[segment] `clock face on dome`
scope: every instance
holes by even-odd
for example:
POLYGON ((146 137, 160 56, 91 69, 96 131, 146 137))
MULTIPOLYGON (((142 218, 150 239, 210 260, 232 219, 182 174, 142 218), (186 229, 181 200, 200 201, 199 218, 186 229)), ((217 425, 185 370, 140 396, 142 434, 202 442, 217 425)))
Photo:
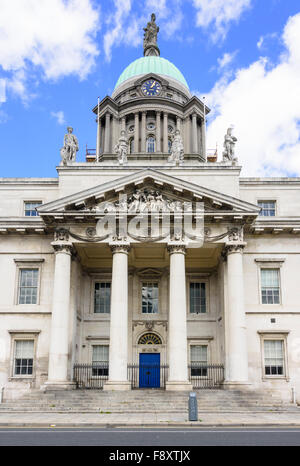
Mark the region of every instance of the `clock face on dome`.
POLYGON ((160 94, 161 90, 161 84, 157 81, 153 79, 150 79, 143 83, 141 89, 144 95, 149 96, 155 96, 160 94))

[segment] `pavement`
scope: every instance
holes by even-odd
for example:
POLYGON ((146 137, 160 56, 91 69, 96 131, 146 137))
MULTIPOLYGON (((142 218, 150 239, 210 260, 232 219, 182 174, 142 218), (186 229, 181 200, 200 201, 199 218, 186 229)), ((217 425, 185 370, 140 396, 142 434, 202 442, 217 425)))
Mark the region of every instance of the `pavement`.
POLYGON ((86 413, 32 412, 0 412, 0 427, 92 427, 141 427, 189 427, 193 426, 218 427, 226 427, 257 426, 261 427, 282 426, 293 426, 300 427, 300 407, 292 410, 272 411, 253 411, 249 412, 245 411, 213 412, 199 412, 199 421, 188 421, 188 413, 165 413, 161 412, 145 413, 86 413))

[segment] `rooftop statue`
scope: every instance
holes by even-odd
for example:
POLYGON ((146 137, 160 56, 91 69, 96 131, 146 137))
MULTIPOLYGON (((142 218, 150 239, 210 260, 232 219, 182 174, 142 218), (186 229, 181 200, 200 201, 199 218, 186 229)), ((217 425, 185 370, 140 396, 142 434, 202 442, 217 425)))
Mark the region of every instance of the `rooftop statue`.
POLYGON ((168 162, 174 162, 177 164, 182 164, 182 163, 184 159, 184 147, 182 138, 179 130, 176 130, 175 134, 173 138, 171 149, 171 153, 168 159, 168 162))
POLYGON ((159 30, 159 28, 156 23, 156 17, 154 13, 151 16, 151 21, 149 22, 148 23, 146 28, 144 28, 145 33, 144 36, 144 55, 147 56, 159 56, 160 54, 159 47, 158 49, 157 42, 157 38, 159 30))
POLYGON ((126 132, 123 130, 122 129, 119 140, 115 147, 115 152, 118 156, 118 158, 119 164, 124 165, 122 164, 127 163, 128 147, 128 140, 126 136, 126 132))
POLYGON ((63 164, 63 165, 67 165, 70 162, 75 162, 76 160, 76 154, 79 150, 79 146, 77 137, 73 134, 73 130, 72 126, 67 128, 68 133, 64 136, 64 145, 60 152, 63 164))
POLYGON ((223 162, 232 161, 230 162, 235 162, 238 160, 235 156, 235 145, 237 141, 237 138, 232 134, 233 128, 234 127, 229 127, 225 136, 224 141, 223 162))

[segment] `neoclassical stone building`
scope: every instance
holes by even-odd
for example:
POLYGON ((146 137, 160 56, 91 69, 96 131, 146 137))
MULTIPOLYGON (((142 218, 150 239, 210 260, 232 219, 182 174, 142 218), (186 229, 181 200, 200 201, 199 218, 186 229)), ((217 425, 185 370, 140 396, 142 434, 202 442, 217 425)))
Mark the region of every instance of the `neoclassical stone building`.
POLYGON ((289 402, 293 392, 300 397, 300 309, 299 279, 300 257, 300 178, 240 178, 241 169, 233 152, 235 140, 229 130, 226 137, 224 154, 210 155, 206 145, 205 120, 209 110, 190 90, 184 76, 172 63, 161 57, 156 41, 157 28, 153 17, 145 31, 144 56, 129 65, 121 75, 111 96, 106 97, 93 108, 97 125, 97 147, 94 153, 88 152, 84 163, 74 161, 78 146, 70 128, 65 139, 61 163, 57 168, 58 178, 24 179, 0 179, 0 218, 0 386, 7 397, 18 397, 31 388, 62 389, 94 386, 106 390, 125 390, 148 387, 172 390, 189 390, 193 387, 216 386, 220 388, 271 389, 289 402), (202 235, 195 237, 178 226, 183 217, 188 218, 193 226, 200 224, 202 235))

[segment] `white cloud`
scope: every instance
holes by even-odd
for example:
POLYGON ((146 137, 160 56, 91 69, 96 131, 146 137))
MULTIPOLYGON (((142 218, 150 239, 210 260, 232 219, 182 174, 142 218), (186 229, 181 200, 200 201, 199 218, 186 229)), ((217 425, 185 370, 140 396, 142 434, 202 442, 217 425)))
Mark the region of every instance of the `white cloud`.
POLYGON ((0 79, 0 104, 6 102, 6 81, 4 79, 0 79))
POLYGON ((66 123, 65 116, 63 111, 59 111, 55 112, 51 112, 51 116, 56 119, 58 124, 61 125, 65 125, 66 123))
POLYGON ((128 18, 129 14, 131 10, 132 4, 131 0, 114 0, 115 10, 109 18, 107 22, 108 22, 109 28, 104 37, 104 48, 106 59, 110 62, 112 55, 112 48, 121 44, 122 43, 126 43, 130 40, 134 45, 138 40, 138 30, 137 21, 133 20, 130 26, 125 26, 125 23, 128 18), (130 39, 128 36, 129 33, 130 39))
POLYGON ((207 104, 214 109, 213 119, 208 127, 208 147, 214 147, 217 140, 220 156, 222 151, 225 132, 232 122, 235 126, 235 134, 238 138, 237 149, 237 154, 243 167, 243 175, 277 176, 291 174, 300 174, 300 18, 300 13, 288 19, 282 38, 286 50, 281 56, 277 65, 272 65, 267 58, 261 58, 246 68, 240 69, 231 82, 226 75, 219 80, 207 97, 207 104))
POLYGON ((237 53, 237 51, 230 53, 224 53, 224 55, 220 58, 217 59, 219 67, 220 71, 221 70, 227 67, 231 64, 235 57, 237 53))
POLYGON ((26 93, 26 80, 40 70, 45 80, 54 79, 69 75, 76 75, 82 80, 88 75, 94 65, 98 52, 96 41, 96 33, 99 28, 99 9, 96 9, 92 0, 0 0, 0 64, 7 77, 9 88, 23 97, 26 93))
POLYGON ((251 6, 251 0, 193 0, 194 7, 197 9, 197 16, 196 18, 197 26, 201 27, 205 29, 209 29, 211 38, 215 42, 220 39, 224 39, 228 31, 231 22, 238 21, 244 11, 251 6))

